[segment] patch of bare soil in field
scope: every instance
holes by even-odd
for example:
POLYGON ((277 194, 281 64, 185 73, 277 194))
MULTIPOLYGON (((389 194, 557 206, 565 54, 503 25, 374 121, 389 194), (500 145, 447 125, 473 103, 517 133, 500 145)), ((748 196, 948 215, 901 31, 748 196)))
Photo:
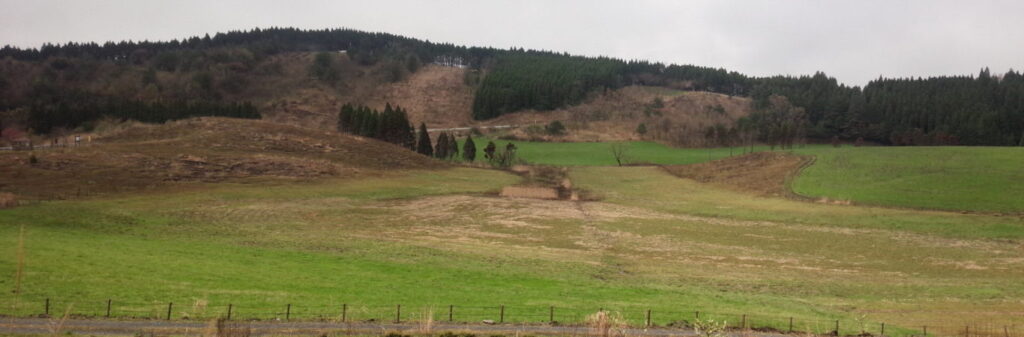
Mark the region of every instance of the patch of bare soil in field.
POLYGON ((788 181, 811 159, 783 152, 758 152, 750 154, 697 164, 685 165, 665 166, 664 169, 672 175, 718 186, 733 190, 753 193, 760 196, 772 196, 776 197, 792 195, 787 185, 788 181))

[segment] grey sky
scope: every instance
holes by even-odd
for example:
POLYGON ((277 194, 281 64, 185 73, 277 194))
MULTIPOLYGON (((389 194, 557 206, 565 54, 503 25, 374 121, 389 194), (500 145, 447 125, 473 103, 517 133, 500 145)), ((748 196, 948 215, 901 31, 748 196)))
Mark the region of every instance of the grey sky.
POLYGON ((819 69, 847 84, 862 85, 880 75, 890 77, 973 74, 986 65, 998 74, 1010 69, 1024 69, 1024 1, 649 1, 291 1, 193 1, 106 0, 102 1, 0 0, 0 43, 35 48, 45 42, 130 40, 164 40, 221 31, 275 26, 309 28, 342 27, 399 34, 433 41, 504 48, 512 46, 674 63, 721 67, 753 75, 810 74, 819 69))

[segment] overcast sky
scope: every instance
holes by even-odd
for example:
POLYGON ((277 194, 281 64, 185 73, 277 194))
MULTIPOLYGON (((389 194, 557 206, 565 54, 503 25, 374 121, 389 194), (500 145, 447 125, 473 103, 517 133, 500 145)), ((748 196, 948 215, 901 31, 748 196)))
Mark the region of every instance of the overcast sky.
POLYGON ((131 40, 162 40, 257 27, 346 28, 394 33, 422 39, 466 45, 554 50, 578 54, 721 67, 753 75, 810 74, 819 69, 849 85, 862 85, 880 75, 891 77, 974 74, 987 65, 995 73, 1024 69, 1024 1, 742 1, 384 1, 376 0, 338 1, 186 0, 182 1, 114 0, 93 1, 83 0, 0 0, 0 43, 35 48, 45 42, 131 40))

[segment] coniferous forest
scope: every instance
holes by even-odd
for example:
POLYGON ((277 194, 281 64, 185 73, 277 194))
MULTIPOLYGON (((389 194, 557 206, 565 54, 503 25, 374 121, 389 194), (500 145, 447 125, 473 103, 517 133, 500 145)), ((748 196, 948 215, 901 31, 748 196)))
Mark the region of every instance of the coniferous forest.
POLYGON ((361 136, 373 138, 401 146, 415 151, 415 136, 413 128, 408 119, 406 111, 400 107, 393 107, 388 103, 383 111, 379 112, 366 106, 357 106, 346 104, 339 110, 337 130, 361 136))
POLYGON ((198 101, 158 101, 150 102, 112 97, 100 97, 89 95, 67 95, 61 101, 47 102, 41 100, 33 102, 29 109, 28 126, 39 133, 47 133, 56 128, 73 129, 103 118, 111 118, 123 120, 132 120, 151 123, 162 123, 167 121, 202 116, 214 116, 256 119, 261 117, 255 107, 249 103, 198 101))
MULTIPOLYGON (((802 109, 801 121, 788 126, 801 128, 795 132, 814 139, 859 139, 891 145, 1022 145, 1024 141, 1024 81, 1019 71, 993 75, 988 69, 969 76, 894 79, 880 78, 860 87, 849 87, 820 72, 810 76, 752 77, 723 69, 685 65, 673 65, 599 57, 584 57, 545 51, 467 47, 419 40, 390 34, 365 32, 347 29, 301 30, 286 27, 232 32, 168 41, 48 44, 38 48, 22 49, 8 46, 0 49, 0 59, 50 63, 52 71, 62 71, 60 61, 79 59, 144 66, 163 71, 177 71, 203 67, 210 62, 243 63, 286 52, 307 51, 344 51, 359 64, 370 65, 383 61, 421 60, 465 67, 482 77, 476 81, 472 115, 477 119, 487 119, 523 109, 550 110, 577 104, 591 94, 630 85, 662 86, 682 90, 700 90, 752 98, 757 112, 747 120, 770 120, 756 115, 771 111, 770 97, 783 96, 795 107, 802 109), (245 59, 220 59, 203 54, 204 50, 245 49, 245 59)), ((100 103, 90 103, 74 109, 59 104, 82 95, 98 95, 60 89, 60 83, 48 83, 60 97, 8 94, 17 90, 0 77, 0 109, 32 108, 33 129, 40 133, 56 126, 72 127, 105 114, 88 112, 100 103)), ((221 106, 226 112, 217 113, 253 116, 255 112, 232 113, 245 102, 220 102, 218 95, 207 95, 186 103, 136 102, 132 113, 107 113, 124 118, 155 121, 177 118, 160 110, 169 105, 199 106, 177 115, 190 116, 215 110, 210 106, 221 106)))

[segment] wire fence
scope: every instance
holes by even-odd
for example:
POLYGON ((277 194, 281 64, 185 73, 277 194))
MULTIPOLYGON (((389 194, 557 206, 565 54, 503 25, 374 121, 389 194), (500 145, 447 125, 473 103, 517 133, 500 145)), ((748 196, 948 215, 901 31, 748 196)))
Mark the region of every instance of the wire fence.
POLYGON ((134 302, 110 299, 104 300, 78 301, 58 299, 46 299, 38 303, 22 302, 15 306, 7 306, 5 316, 20 317, 61 317, 127 319, 191 320, 207 320, 221 318, 232 320, 358 322, 401 323, 430 321, 434 322, 556 325, 586 325, 589 316, 601 311, 632 327, 691 327, 696 320, 725 322, 729 329, 802 334, 852 336, 937 337, 1024 337, 1024 323, 1001 324, 992 322, 961 324, 941 323, 916 326, 861 320, 737 313, 651 309, 639 307, 580 308, 553 306, 521 306, 401 305, 368 305, 356 303, 339 303, 327 305, 289 304, 245 304, 223 303, 211 304, 204 301, 134 302))

